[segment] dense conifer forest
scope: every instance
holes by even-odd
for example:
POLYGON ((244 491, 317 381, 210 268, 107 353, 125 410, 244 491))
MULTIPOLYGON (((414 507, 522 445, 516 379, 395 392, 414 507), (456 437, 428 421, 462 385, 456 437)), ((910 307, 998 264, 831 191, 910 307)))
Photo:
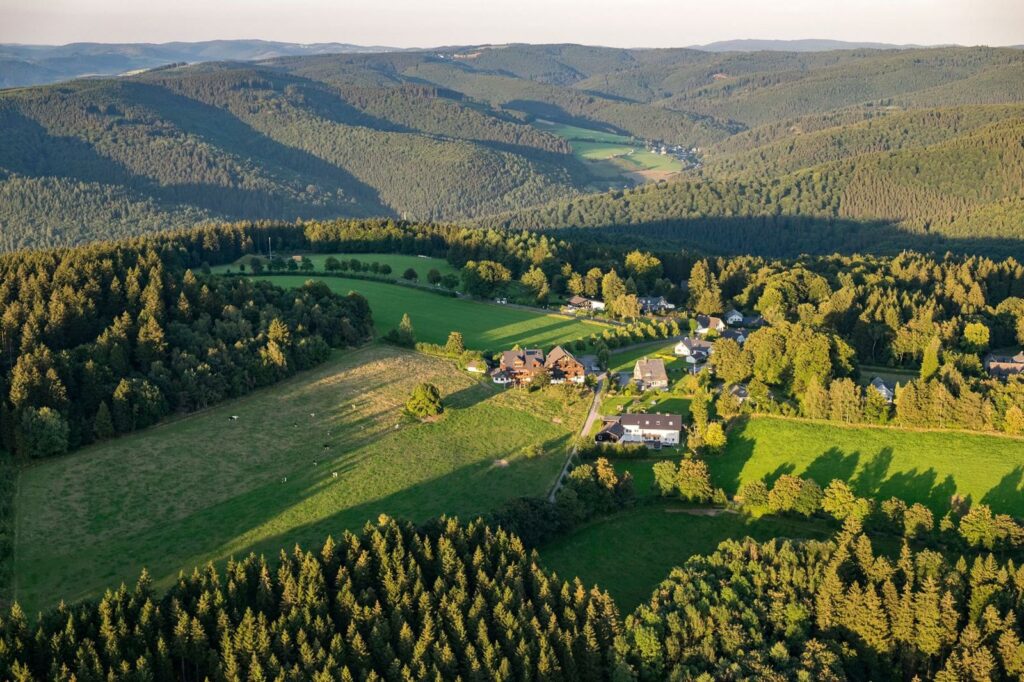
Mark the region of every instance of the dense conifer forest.
POLYGON ((1006 254, 1021 237, 1021 110, 1024 54, 1014 49, 962 48, 741 53, 517 45, 495 48, 285 57, 252 63, 212 63, 160 69, 124 78, 85 80, 0 93, 0 249, 63 245, 224 220, 388 216, 420 220, 484 219, 484 224, 529 228, 599 227, 592 236, 614 240, 626 231, 661 243, 710 251, 794 255, 803 252, 928 249, 1006 254), (622 193, 626 177, 610 182, 537 121, 553 121, 691 149, 700 163, 660 184, 622 193), (612 182, 614 193, 592 193, 612 182))

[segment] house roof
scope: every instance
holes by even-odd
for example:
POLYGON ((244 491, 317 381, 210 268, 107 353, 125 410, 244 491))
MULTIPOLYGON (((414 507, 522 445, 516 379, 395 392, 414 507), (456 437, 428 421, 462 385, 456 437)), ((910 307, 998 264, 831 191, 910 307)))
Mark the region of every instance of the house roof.
POLYGON ((870 385, 877 388, 884 388, 891 391, 895 389, 893 386, 882 378, 876 376, 870 380, 870 385))
POLYGON ((1024 350, 1013 355, 992 353, 987 356, 985 360, 986 363, 1015 364, 1024 364, 1024 350))
POLYGON ((624 432, 623 426, 617 421, 611 421, 613 422, 606 423, 599 433, 607 433, 615 436, 620 439, 624 432))
POLYGON ((568 299, 568 304, 576 306, 585 305, 590 303, 590 300, 584 297, 577 295, 575 295, 568 299))
POLYGON ((730 390, 730 394, 738 398, 749 398, 749 392, 748 387, 744 384, 735 384, 730 390))
POLYGON ((738 341, 741 339, 745 340, 747 336, 747 332, 742 329, 730 329, 722 331, 721 337, 725 339, 730 339, 738 341))
POLYGON ((625 426, 636 427, 647 430, 665 430, 680 431, 682 427, 682 416, 670 414, 657 414, 635 413, 633 414, 624 414, 619 417, 619 423, 625 426))
POLYGON ((727 318, 730 317, 739 316, 741 319, 744 315, 734 307, 726 312, 723 316, 727 318))
POLYGON ((685 337, 679 341, 679 344, 684 345, 691 352, 698 351, 705 352, 709 352, 712 346, 711 342, 704 339, 692 337, 685 337))
POLYGON ((557 346, 551 350, 544 363, 546 367, 552 367, 559 361, 563 359, 567 359, 573 362, 578 362, 576 358, 569 352, 560 346, 557 346))
POLYGON ((714 316, 698 315, 696 318, 699 328, 720 328, 724 326, 724 322, 719 318, 714 316))
POLYGON ((667 382, 668 378, 666 369, 664 363, 661 359, 653 359, 643 358, 637 361, 634 370, 634 376, 638 371, 642 381, 649 383, 657 381, 667 382))
POLYGON ((507 367, 513 367, 517 361, 522 362, 526 367, 541 366, 544 364, 544 354, 542 350, 538 349, 525 349, 521 350, 516 350, 504 351, 502 355, 502 363, 507 367))

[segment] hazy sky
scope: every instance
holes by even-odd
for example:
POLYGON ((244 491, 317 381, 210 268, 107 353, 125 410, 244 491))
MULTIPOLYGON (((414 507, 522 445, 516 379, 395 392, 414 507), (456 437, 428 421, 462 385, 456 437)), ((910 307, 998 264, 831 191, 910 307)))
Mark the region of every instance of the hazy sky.
POLYGON ((617 46, 681 46, 732 38, 816 38, 926 44, 948 43, 1002 45, 1024 43, 1024 0, 514 0, 172 0, 0 0, 0 42, 55 44, 80 41, 115 42, 156 42, 238 38, 257 38, 295 42, 344 42, 402 47, 505 42, 571 42, 617 46))

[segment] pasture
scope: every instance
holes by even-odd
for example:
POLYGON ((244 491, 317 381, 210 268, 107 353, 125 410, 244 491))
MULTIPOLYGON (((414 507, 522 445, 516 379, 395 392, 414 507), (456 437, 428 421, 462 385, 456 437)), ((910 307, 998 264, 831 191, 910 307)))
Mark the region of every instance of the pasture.
MULTIPOLYGON (((407 268, 413 268, 419 276, 419 281, 425 283, 427 273, 432 269, 437 269, 442 276, 448 274, 458 275, 458 271, 444 259, 399 254, 381 253, 352 253, 348 254, 338 253, 329 254, 323 253, 302 254, 313 263, 316 272, 326 272, 325 263, 328 258, 333 257, 341 261, 357 260, 366 265, 376 262, 382 265, 390 265, 392 272, 389 277, 400 278, 407 268)), ((237 272, 239 264, 244 264, 248 270, 250 261, 254 256, 249 255, 243 257, 232 264, 211 268, 214 273, 237 272)), ((268 259, 256 256, 266 264, 268 259)))
MULTIPOLYGON (((736 514, 724 513, 717 516, 699 516, 683 513, 682 507, 668 503, 656 502, 596 520, 566 536, 539 549, 542 565, 553 570, 563 579, 578 577, 588 586, 596 584, 611 594, 622 613, 628 613, 647 600, 673 567, 681 565, 691 556, 713 552, 721 542, 746 536, 765 541, 775 538, 826 539, 833 530, 826 521, 765 517, 755 520, 736 514)), ((621 468, 618 460, 615 468, 621 468)))
POLYGON ((682 163, 673 156, 652 153, 643 141, 626 135, 547 121, 539 120, 534 123, 537 128, 561 137, 569 142, 574 155, 583 162, 597 176, 606 179, 628 177, 641 181, 663 178, 682 170, 682 163))
POLYGON ((384 513, 420 521, 443 513, 472 518, 516 496, 543 494, 563 464, 565 447, 582 422, 590 401, 555 387, 536 393, 500 390, 459 370, 450 362, 376 344, 337 355, 320 367, 243 398, 57 458, 38 462, 23 471, 19 483, 13 592, 29 613, 60 601, 97 596, 104 588, 135 579, 146 566, 159 587, 166 587, 181 568, 254 552, 275 553, 298 542, 311 546, 384 513), (439 386, 447 407, 443 416, 435 422, 418 423, 403 415, 403 405, 415 385, 425 380, 439 386), (525 449, 541 443, 544 453, 528 458, 525 449))
MULTIPOLYGON (((444 344, 450 331, 457 330, 463 333, 467 347, 478 350, 497 351, 507 349, 518 343, 522 346, 539 346, 546 350, 555 345, 575 340, 603 330, 604 325, 553 314, 547 314, 526 309, 443 296, 411 287, 387 283, 341 278, 326 277, 321 280, 338 293, 357 291, 367 298, 371 307, 377 333, 383 334, 398 325, 403 314, 409 313, 418 340, 444 344)), ((316 275, 268 276, 273 283, 283 287, 297 287, 316 275)))
POLYGON ((758 479, 772 481, 786 473, 812 478, 823 486, 835 478, 848 481, 858 495, 879 499, 897 496, 910 503, 921 502, 940 515, 949 509, 951 496, 955 494, 968 498, 973 504, 985 503, 998 512, 1024 517, 1024 440, 991 435, 956 432, 905 430, 891 428, 847 427, 829 423, 762 417, 756 417, 737 424, 728 434, 728 444, 724 455, 708 458, 714 485, 723 488, 731 495, 744 483, 758 479))

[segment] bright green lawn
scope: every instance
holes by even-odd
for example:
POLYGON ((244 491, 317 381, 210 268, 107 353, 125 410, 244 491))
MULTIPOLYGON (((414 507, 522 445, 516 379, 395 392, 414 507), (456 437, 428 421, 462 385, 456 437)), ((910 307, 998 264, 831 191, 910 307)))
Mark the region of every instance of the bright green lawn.
POLYGON ((609 160, 629 154, 635 150, 633 146, 602 142, 586 142, 574 141, 571 143, 574 153, 578 156, 587 160, 609 160))
POLYGON ((570 141, 586 141, 619 144, 631 144, 635 141, 629 136, 559 123, 536 121, 536 126, 540 129, 570 141))
MULTIPOLYGON (((327 277, 322 279, 334 290, 343 293, 358 291, 369 300, 377 331, 382 334, 398 325, 404 312, 409 314, 418 340, 443 344, 451 330, 462 331, 467 346, 474 349, 494 351, 507 349, 518 343, 522 346, 540 346, 546 350, 555 345, 585 337, 604 328, 601 324, 511 307, 447 297, 405 286, 379 282, 327 277)), ((302 285, 311 276, 296 275, 267 277, 281 287, 293 287, 302 285)))
POLYGON ((667 577, 672 568, 682 564, 690 556, 713 552, 723 540, 748 536, 764 541, 777 537, 825 539, 833 529, 824 521, 768 517, 757 520, 734 514, 706 517, 666 511, 668 506, 656 503, 600 519, 540 549, 541 564, 557 572, 563 580, 578 577, 587 585, 597 584, 610 592, 622 612, 627 613, 649 598, 656 586, 667 577))
POLYGON ((1020 491, 1024 473, 1024 440, 987 435, 952 432, 932 432, 874 428, 846 428, 831 424, 759 417, 738 426, 729 433, 729 442, 724 455, 708 459, 714 483, 732 495, 742 483, 763 478, 773 480, 786 472, 812 478, 823 486, 836 477, 848 481, 859 495, 883 499, 895 496, 910 502, 922 502, 940 514, 948 509, 951 495, 969 496, 972 502, 989 504, 995 511, 1024 516, 1024 494, 1020 491))
POLYGON ((357 528, 382 513, 419 520, 445 513, 469 517, 491 510, 512 497, 544 494, 562 465, 566 444, 583 419, 590 402, 554 387, 539 393, 503 391, 458 370, 448 361, 376 345, 340 354, 323 366, 246 397, 197 414, 33 465, 22 474, 17 505, 17 542, 15 562, 15 597, 31 612, 58 602, 97 595, 106 587, 134 580, 144 565, 162 587, 181 569, 254 551, 272 554, 297 542, 317 546, 326 535, 357 528), (414 385, 425 380, 439 385, 449 409, 436 423, 416 423, 403 416, 402 407, 414 385), (543 443, 546 454, 530 459, 522 454, 527 445, 543 443))
POLYGON ((676 342, 663 345, 655 344, 646 344, 638 348, 628 348, 620 352, 612 353, 610 362, 612 371, 632 371, 637 361, 643 357, 652 358, 659 358, 663 360, 670 375, 670 379, 676 380, 686 370, 687 364, 683 358, 675 356, 673 352, 676 342))
MULTIPOLYGON (((458 275, 458 271, 444 259, 434 258, 427 258, 411 255, 380 253, 332 254, 310 253, 304 255, 312 261, 317 272, 324 272, 327 258, 333 257, 339 260, 347 261, 354 258, 365 264, 370 264, 374 262, 391 265, 392 271, 389 277, 400 278, 407 268, 413 268, 419 276, 419 282, 426 282, 426 275, 432 269, 437 269, 441 275, 452 274, 458 275)), ((222 273, 229 269, 234 272, 238 272, 238 263, 246 264, 247 270, 252 256, 245 256, 230 265, 218 266, 211 269, 215 272, 222 273)))

